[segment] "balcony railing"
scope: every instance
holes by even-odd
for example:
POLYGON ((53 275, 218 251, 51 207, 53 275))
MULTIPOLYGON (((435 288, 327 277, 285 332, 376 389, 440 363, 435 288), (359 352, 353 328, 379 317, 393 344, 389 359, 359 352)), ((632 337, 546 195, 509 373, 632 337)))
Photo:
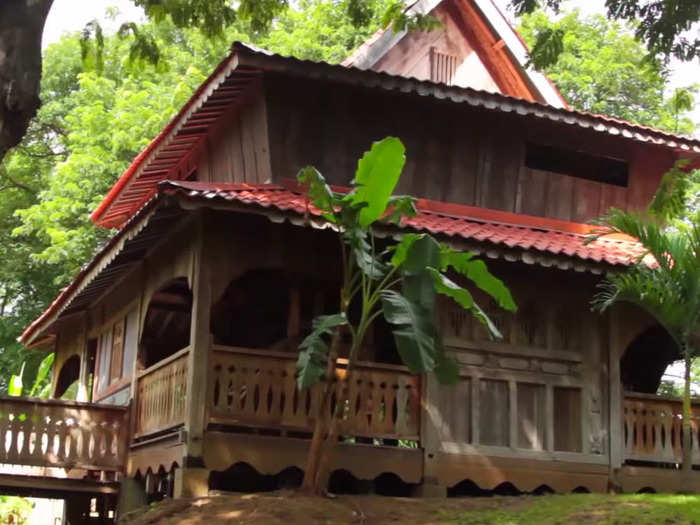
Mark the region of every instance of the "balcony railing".
MULTIPOLYGON (((624 401, 624 448, 626 460, 673 464, 682 462, 682 400, 661 397, 647 394, 626 393, 624 401)), ((692 448, 693 464, 700 465, 700 448, 698 444, 698 433, 700 418, 700 404, 694 403, 692 407, 692 448)))
POLYGON ((139 373, 137 379, 135 408, 136 412, 133 437, 137 438, 171 429, 184 423, 185 408, 187 393, 187 376, 189 347, 181 350, 139 373))
MULTIPOLYGON (((220 346, 214 345, 210 357, 209 419, 210 423, 305 432, 310 432, 319 412, 321 388, 316 387, 300 392, 296 384, 296 354, 220 346)), ((406 367, 362 362, 355 365, 348 386, 348 398, 341 422, 341 434, 355 437, 418 440, 420 432, 420 379, 408 373, 406 367)), ((338 359, 337 387, 346 383, 346 360, 338 359)))
POLYGON ((128 408, 60 400, 50 400, 15 397, 0 397, 0 464, 68 468, 107 471, 121 471, 125 462, 128 439, 128 408))

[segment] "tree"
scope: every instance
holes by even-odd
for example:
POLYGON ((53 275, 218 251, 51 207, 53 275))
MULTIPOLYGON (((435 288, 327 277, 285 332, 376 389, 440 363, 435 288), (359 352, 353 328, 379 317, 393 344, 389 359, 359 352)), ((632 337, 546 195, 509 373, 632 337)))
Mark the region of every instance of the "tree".
POLYGON ((674 217, 685 214, 686 202, 691 184, 690 177, 680 167, 666 173, 656 196, 645 213, 636 213, 613 209, 598 222, 604 226, 589 241, 614 233, 622 233, 636 238, 645 248, 645 255, 631 268, 625 272, 607 275, 593 301, 593 306, 602 312, 617 302, 627 302, 637 305, 653 316, 675 342, 684 361, 683 420, 683 446, 682 457, 684 476, 690 476, 692 468, 691 384, 691 371, 692 361, 700 352, 700 229, 700 212, 691 212, 682 223, 671 223, 674 217))
POLYGON ((543 68, 570 104, 577 109, 611 116, 671 131, 691 134, 696 127, 686 115, 693 107, 693 89, 677 90, 671 97, 665 98, 668 76, 667 72, 660 60, 645 58, 647 50, 641 42, 634 39, 628 26, 607 19, 601 15, 582 17, 577 9, 553 21, 542 11, 523 16, 518 30, 528 44, 534 46, 539 35, 548 31, 560 31, 563 35, 563 49, 556 62, 543 68))
MULTIPOLYGON (((700 4, 692 0, 685 1, 651 0, 606 0, 607 17, 612 20, 624 21, 633 24, 635 37, 646 44, 648 51, 647 57, 652 58, 662 57, 667 60, 672 55, 682 61, 689 61, 700 57, 700 28, 695 27, 695 35, 690 34, 694 26, 700 19, 700 4)), ((531 51, 531 60, 536 67, 544 68, 555 63, 565 47, 564 38, 565 32, 561 28, 544 30, 538 34, 531 51)), ((543 7, 559 12, 563 0, 511 0, 511 5, 517 15, 530 14, 543 7)))
POLYGON ((405 162, 405 148, 398 138, 389 137, 376 143, 359 161, 352 188, 347 194, 339 194, 332 191, 321 174, 312 167, 303 168, 298 176, 299 182, 307 187, 309 200, 337 230, 340 244, 341 260, 340 304, 336 313, 315 318, 312 331, 301 344, 297 365, 299 389, 309 388, 325 378, 319 412, 315 425, 305 473, 304 488, 320 492, 326 475, 328 450, 337 439, 338 420, 342 419, 347 401, 347 385, 351 383, 354 364, 368 329, 380 315, 391 325, 399 357, 413 374, 433 372, 442 383, 456 382, 458 372, 457 362, 445 351, 434 323, 436 316, 436 295, 441 294, 451 298, 482 322, 493 337, 500 337, 498 330, 467 289, 456 281, 467 281, 493 298, 500 307, 510 311, 517 310, 508 288, 489 272, 485 264, 471 253, 457 252, 427 234, 405 234, 397 244, 388 244, 375 237, 373 229, 376 225, 396 223, 416 213, 413 197, 392 196, 405 162), (336 360, 343 346, 344 334, 348 335, 346 376, 335 388, 333 380, 336 376, 336 360), (332 411, 329 421, 323 416, 332 411))

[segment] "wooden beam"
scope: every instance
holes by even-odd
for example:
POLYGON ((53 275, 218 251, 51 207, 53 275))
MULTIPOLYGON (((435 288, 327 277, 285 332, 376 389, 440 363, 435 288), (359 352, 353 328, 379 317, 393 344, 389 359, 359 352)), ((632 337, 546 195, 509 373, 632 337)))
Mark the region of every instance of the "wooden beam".
POLYGON ((503 94, 520 98, 535 102, 536 98, 519 69, 508 54, 506 47, 499 44, 499 40, 470 0, 458 0, 453 3, 447 3, 446 7, 456 24, 471 46, 479 56, 490 75, 503 94))

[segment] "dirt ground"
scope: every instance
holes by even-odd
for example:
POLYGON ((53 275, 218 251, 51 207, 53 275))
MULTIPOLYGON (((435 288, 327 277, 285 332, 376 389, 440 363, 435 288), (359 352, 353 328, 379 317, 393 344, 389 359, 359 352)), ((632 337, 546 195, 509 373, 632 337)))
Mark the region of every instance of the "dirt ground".
POLYGON ((568 494, 564 495, 433 499, 423 498, 395 498, 379 496, 340 496, 333 499, 307 496, 291 491, 250 494, 227 494, 198 499, 165 501, 126 516, 119 522, 134 525, 157 524, 206 525, 219 524, 254 525, 348 525, 352 524, 497 525, 700 525, 700 495, 648 494, 613 495, 609 494, 568 494))
POLYGON ((526 505, 530 497, 514 498, 443 499, 397 498, 374 496, 339 496, 333 499, 306 496, 290 490, 270 493, 223 495, 197 499, 165 501, 126 516, 119 522, 134 525, 156 524, 161 525, 196 525, 217 523, 243 525, 270 525, 274 524, 297 525, 334 525, 399 523, 404 524, 442 524, 451 521, 439 518, 446 513, 473 510, 483 510, 526 505))

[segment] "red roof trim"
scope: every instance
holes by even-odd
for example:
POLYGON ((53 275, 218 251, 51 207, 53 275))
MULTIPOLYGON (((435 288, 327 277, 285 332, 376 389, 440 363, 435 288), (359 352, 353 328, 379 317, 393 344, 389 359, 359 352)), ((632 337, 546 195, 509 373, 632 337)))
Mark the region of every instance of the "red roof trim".
POLYGON ((165 127, 132 162, 127 169, 111 188, 98 207, 90 216, 90 221, 97 222, 106 211, 122 190, 127 185, 146 158, 151 154, 176 127, 179 122, 205 93, 209 87, 209 84, 214 81, 219 74, 232 62, 235 57, 235 53, 231 53, 223 60, 219 64, 215 69, 199 87, 175 116, 170 121, 165 127))

